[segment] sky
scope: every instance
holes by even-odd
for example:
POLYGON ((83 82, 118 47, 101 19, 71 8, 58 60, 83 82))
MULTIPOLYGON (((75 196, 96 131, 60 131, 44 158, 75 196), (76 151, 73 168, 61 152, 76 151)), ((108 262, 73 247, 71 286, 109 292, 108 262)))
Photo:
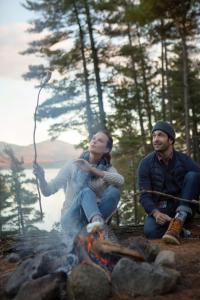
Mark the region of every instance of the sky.
MULTIPOLYGON (((22 0, 0 0, 0 141, 13 144, 24 145, 28 145, 33 143, 33 131, 34 125, 33 116, 37 100, 38 90, 35 86, 37 82, 31 81, 25 81, 22 76, 22 75, 28 71, 28 66, 32 64, 38 64, 42 63, 42 59, 33 55, 21 55, 18 53, 28 49, 28 42, 29 42, 35 39, 35 35, 26 32, 29 26, 28 21, 38 17, 34 13, 27 10, 21 6, 22 0)), ((36 143, 49 139, 48 132, 49 125, 53 122, 50 121, 37 123, 36 138, 36 143)), ((59 140, 75 144, 80 141, 80 136, 77 132, 69 131, 60 135, 59 140)), ((43 89, 40 96, 40 103, 42 103, 47 95, 43 89)))

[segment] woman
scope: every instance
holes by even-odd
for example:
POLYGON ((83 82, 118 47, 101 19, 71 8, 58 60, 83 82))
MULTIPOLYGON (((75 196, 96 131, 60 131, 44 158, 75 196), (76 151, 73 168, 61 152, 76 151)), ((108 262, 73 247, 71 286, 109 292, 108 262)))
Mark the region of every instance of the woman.
POLYGON ((113 214, 117 207, 120 197, 119 187, 123 184, 124 180, 122 176, 112 166, 110 162, 110 153, 112 149, 113 141, 111 135, 106 131, 98 131, 93 137, 89 145, 88 151, 84 152, 79 159, 69 162, 61 169, 56 177, 51 182, 47 183, 44 174, 44 170, 37 164, 33 164, 34 173, 37 177, 39 181, 41 191, 44 196, 48 196, 57 192, 59 188, 64 188, 65 192, 65 199, 61 215, 61 224, 63 229, 66 234, 69 251, 72 249, 74 239, 81 229, 87 224, 87 231, 91 232, 96 225, 103 229, 104 224, 113 214))

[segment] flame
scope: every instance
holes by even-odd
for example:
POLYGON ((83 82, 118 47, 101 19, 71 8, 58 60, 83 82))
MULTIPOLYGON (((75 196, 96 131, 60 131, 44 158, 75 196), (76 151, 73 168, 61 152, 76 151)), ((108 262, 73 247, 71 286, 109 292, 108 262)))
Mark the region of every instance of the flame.
POLYGON ((96 263, 97 263, 103 266, 109 266, 110 261, 109 260, 109 259, 104 258, 100 255, 94 252, 93 249, 93 244, 94 240, 98 240, 97 239, 101 240, 105 240, 105 232, 102 230, 95 230, 87 236, 87 249, 88 253, 91 257, 95 259, 96 263))

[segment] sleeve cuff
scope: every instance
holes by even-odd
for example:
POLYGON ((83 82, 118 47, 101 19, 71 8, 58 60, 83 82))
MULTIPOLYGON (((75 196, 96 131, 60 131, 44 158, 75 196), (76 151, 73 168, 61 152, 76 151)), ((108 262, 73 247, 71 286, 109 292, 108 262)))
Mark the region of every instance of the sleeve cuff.
POLYGON ((154 212, 158 211, 160 211, 156 208, 152 210, 150 214, 149 212, 149 216, 153 216, 154 212))

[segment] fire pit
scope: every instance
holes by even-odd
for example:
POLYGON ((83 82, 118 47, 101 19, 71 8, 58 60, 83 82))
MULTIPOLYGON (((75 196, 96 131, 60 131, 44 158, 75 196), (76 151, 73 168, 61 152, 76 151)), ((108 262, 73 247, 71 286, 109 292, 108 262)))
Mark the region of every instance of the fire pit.
POLYGON ((43 300, 58 299, 80 300, 85 299, 90 300, 107 300, 111 294, 119 298, 124 294, 129 300, 138 295, 153 295, 166 293, 174 289, 179 278, 180 274, 169 266, 162 266, 162 252, 157 248, 150 244, 150 242, 142 237, 137 237, 126 247, 118 243, 113 243, 105 238, 104 232, 100 231, 96 231, 89 234, 80 234, 76 239, 73 253, 67 253, 67 247, 62 241, 62 236, 58 232, 52 239, 52 233, 46 234, 46 237, 36 237, 34 242, 30 236, 23 241, 23 246, 26 246, 26 251, 22 251, 23 247, 18 244, 12 252, 18 252, 19 258, 18 266, 8 279, 6 284, 4 293, 5 299, 23 300, 29 298, 29 300, 43 300))

